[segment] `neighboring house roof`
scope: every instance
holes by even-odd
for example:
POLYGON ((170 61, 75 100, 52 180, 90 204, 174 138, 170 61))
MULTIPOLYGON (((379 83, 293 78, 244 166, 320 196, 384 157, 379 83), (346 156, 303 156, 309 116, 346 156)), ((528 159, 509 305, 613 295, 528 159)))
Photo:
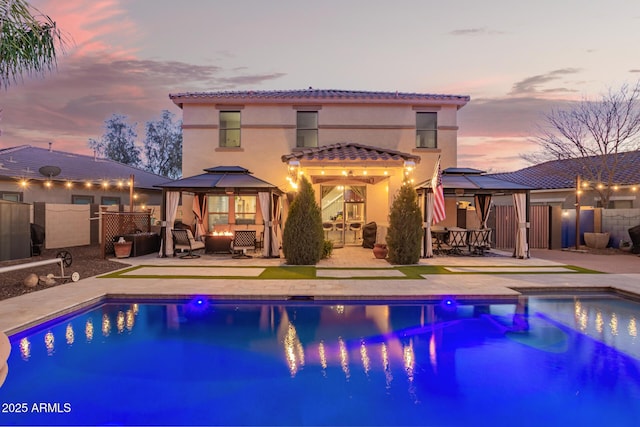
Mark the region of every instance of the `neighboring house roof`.
POLYGON ((127 165, 108 159, 36 147, 28 145, 23 145, 9 148, 0 149, 0 177, 15 179, 33 179, 44 180, 50 178, 54 180, 79 182, 109 180, 128 180, 130 175, 134 175, 134 188, 157 190, 156 185, 165 182, 169 179, 164 177, 127 165), (47 177, 47 173, 54 173, 47 177))
MULTIPOLYGON (((565 159, 546 162, 513 172, 492 174, 490 176, 512 182, 530 186, 536 189, 573 189, 576 185, 576 178, 579 174, 583 180, 593 180, 596 174, 584 169, 585 162, 580 159, 565 159)), ((628 185, 640 183, 640 151, 632 151, 618 154, 618 161, 612 181, 619 185, 628 185)), ((601 156, 594 156, 587 159, 592 159, 594 167, 601 165, 601 156)), ((614 155, 608 155, 606 159, 609 167, 613 167, 614 155)), ((608 181, 608 176, 605 171, 601 179, 604 183, 608 181)))
POLYGON ((417 163, 420 161, 420 157, 394 150, 386 149, 354 143, 337 143, 335 144, 310 148, 302 148, 281 157, 283 162, 289 162, 290 160, 319 161, 411 161, 417 163))
POLYGON ((225 189, 230 188, 257 189, 278 189, 275 185, 253 176, 251 172, 246 169, 239 166, 219 166, 203 170, 207 173, 167 182, 155 186, 169 190, 193 191, 200 190, 209 190, 215 188, 225 189))
POLYGON ((193 92, 178 93, 169 95, 171 100, 180 107, 186 102, 250 102, 254 103, 263 102, 271 103, 310 100, 317 102, 342 102, 365 101, 375 101, 385 103, 402 103, 421 102, 455 104, 460 108, 470 101, 470 96, 435 94, 392 92, 321 89, 310 88, 301 90, 241 91, 193 92))
MULTIPOLYGON (((486 175, 481 171, 476 169, 462 168, 449 168, 442 171, 442 181, 443 189, 459 189, 468 190, 472 192, 479 193, 485 190, 492 192, 495 191, 507 191, 507 192, 532 190, 533 188, 529 186, 500 179, 490 175, 486 175)), ((428 180, 416 186, 417 189, 431 188, 431 180, 428 180)))

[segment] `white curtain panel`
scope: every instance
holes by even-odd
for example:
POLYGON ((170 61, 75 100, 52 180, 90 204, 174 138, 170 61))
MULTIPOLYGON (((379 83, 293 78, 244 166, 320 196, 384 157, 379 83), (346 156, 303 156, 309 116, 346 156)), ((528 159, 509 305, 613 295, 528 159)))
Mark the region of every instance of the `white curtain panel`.
POLYGON ((269 246, 271 241, 269 230, 269 225, 272 221, 270 215, 270 193, 266 192, 258 192, 258 196, 259 200, 261 213, 263 218, 264 229, 263 236, 263 244, 262 251, 263 257, 268 257, 269 250, 269 246))
MULTIPOLYGON (((166 219, 165 235, 163 241, 166 242, 166 255, 173 255, 173 241, 172 237, 171 230, 175 221, 178 206, 180 198, 180 192, 166 192, 166 203, 165 207, 166 219)), ((162 244, 161 246, 159 255, 162 255, 162 244)))
POLYGON ((280 196, 273 194, 273 216, 272 239, 271 243, 272 245, 272 256, 279 257, 280 252, 282 228, 280 224, 281 224, 282 215, 280 207, 280 196))
POLYGON ((426 235, 426 247, 425 256, 429 258, 433 257, 432 239, 431 232, 431 226, 433 219, 434 201, 435 197, 433 191, 426 192, 425 205, 425 221, 423 225, 426 235))
POLYGON ((526 227, 526 195, 523 193, 514 193, 513 198, 518 226, 516 233, 516 239, 513 257, 524 259, 527 255, 526 227))
POLYGON ((200 206, 199 198, 197 194, 194 194, 193 199, 193 204, 192 209, 194 214, 196 218, 195 237, 196 240, 203 240, 203 238, 206 234, 206 230, 203 222, 203 218, 205 214, 204 211, 206 208, 206 198, 203 199, 203 207, 200 206))

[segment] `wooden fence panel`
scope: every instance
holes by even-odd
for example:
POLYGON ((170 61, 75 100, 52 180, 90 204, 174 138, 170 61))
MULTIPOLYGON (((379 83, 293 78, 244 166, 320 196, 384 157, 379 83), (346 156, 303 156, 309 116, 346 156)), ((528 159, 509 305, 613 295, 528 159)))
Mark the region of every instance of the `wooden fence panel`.
MULTIPOLYGON (((499 249, 512 249, 515 244, 515 238, 517 226, 517 222, 514 205, 502 206, 495 206, 495 247, 499 249)), ((547 249, 549 242, 549 234, 550 230, 549 221, 549 206, 538 205, 530 206, 530 217, 529 248, 534 249, 547 249)))
POLYGON ((529 243, 529 247, 533 249, 549 249, 550 217, 550 206, 542 205, 534 205, 530 207, 530 224, 529 243))

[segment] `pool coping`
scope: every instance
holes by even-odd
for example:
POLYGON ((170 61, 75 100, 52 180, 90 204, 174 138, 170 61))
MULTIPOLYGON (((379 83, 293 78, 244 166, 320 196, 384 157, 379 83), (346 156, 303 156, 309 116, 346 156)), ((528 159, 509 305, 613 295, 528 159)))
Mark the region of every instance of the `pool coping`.
POLYGON ((352 302, 375 301, 427 301, 449 296, 461 300, 501 300, 517 298, 527 292, 612 292, 628 298, 640 299, 640 274, 579 274, 575 275, 557 274, 466 274, 462 275, 430 275, 422 279, 371 281, 354 279, 308 280, 268 280, 216 279, 203 281, 199 279, 133 279, 125 280, 94 277, 6 300, 0 301, 0 312, 8 313, 0 318, 0 330, 10 336, 58 317, 66 315, 109 300, 139 299, 170 300, 188 299, 195 295, 222 300, 254 301, 258 300, 279 301, 325 301, 352 302))

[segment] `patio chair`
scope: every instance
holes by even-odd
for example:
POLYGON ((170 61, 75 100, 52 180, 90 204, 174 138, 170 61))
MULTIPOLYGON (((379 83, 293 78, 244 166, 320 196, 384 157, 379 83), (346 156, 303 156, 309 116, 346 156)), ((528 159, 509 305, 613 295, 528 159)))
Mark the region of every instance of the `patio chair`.
POLYGON ((256 250, 256 230, 236 230, 234 238, 231 245, 231 248, 234 253, 233 258, 253 258, 246 254, 247 250, 256 250))
POLYGON ((449 232, 449 242, 448 242, 451 247, 450 254, 462 254, 462 248, 467 247, 467 230, 463 229, 456 229, 458 228, 452 229, 450 227, 449 232))
POLYGON ((194 254, 193 251, 205 249, 205 243, 201 241, 195 240, 195 239, 192 233, 189 229, 172 229, 171 231, 173 239, 173 256, 175 257, 178 250, 183 252, 187 251, 187 254, 180 256, 180 258, 199 258, 201 255, 194 254))

